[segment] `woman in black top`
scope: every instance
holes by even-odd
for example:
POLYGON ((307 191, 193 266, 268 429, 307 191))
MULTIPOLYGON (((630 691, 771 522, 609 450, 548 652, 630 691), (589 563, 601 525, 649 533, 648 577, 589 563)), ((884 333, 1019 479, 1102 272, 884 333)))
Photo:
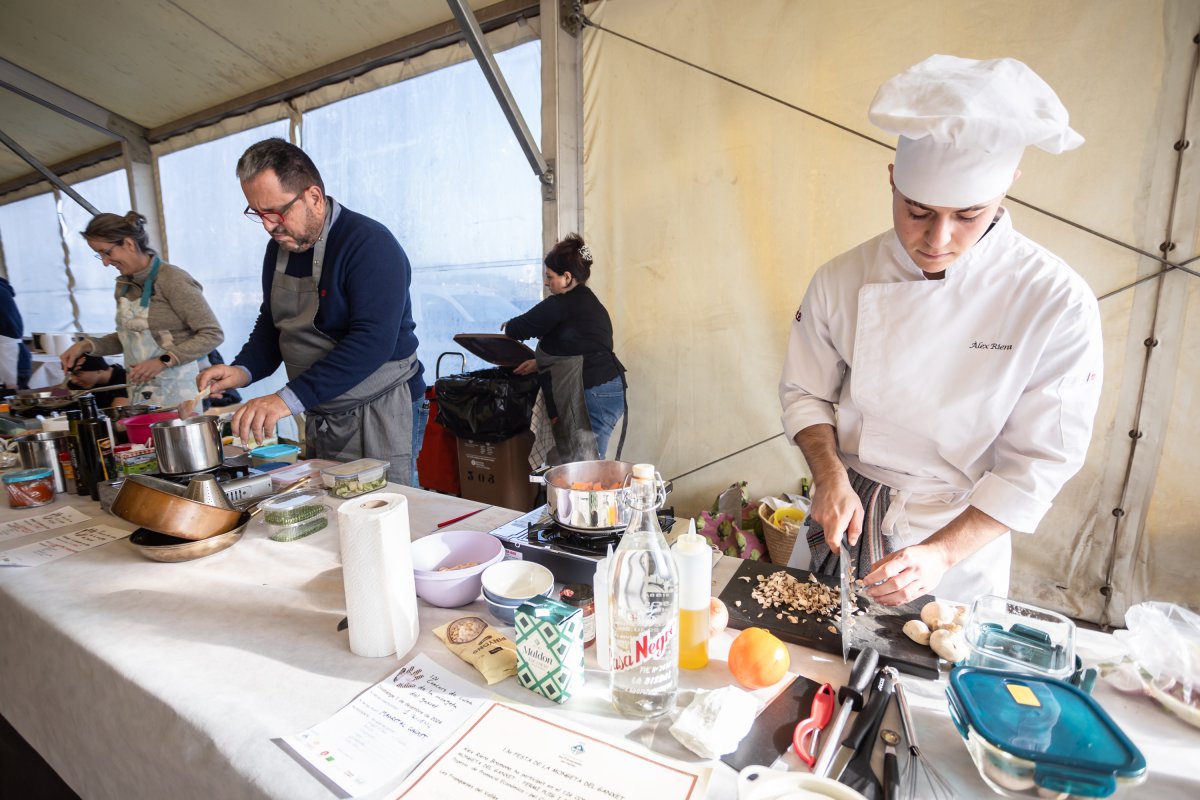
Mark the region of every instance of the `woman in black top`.
POLYGON ((544 259, 545 285, 551 294, 529 311, 508 321, 503 327, 509 337, 520 340, 539 338, 537 357, 522 364, 515 370, 519 375, 539 372, 547 397, 549 414, 555 421, 555 437, 562 462, 604 458, 611 433, 624 411, 624 369, 613 352, 612 324, 607 311, 587 285, 593 263, 591 251, 577 234, 571 234, 553 247, 544 259))

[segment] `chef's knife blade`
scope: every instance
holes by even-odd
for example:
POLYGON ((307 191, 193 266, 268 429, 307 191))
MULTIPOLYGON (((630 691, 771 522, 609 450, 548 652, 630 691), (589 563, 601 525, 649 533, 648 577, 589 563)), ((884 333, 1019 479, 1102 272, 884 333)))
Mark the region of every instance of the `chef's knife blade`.
POLYGON ((841 613, 840 622, 843 659, 844 663, 848 662, 848 658, 850 650, 851 636, 852 605, 850 599, 850 569, 848 533, 843 533, 840 549, 839 561, 840 571, 840 597, 841 613))

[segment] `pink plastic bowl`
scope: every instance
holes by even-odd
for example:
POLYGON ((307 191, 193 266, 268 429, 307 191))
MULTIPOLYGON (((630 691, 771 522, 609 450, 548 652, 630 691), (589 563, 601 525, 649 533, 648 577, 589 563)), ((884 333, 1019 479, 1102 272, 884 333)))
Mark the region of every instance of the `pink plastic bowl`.
POLYGON ((154 412, 127 418, 121 423, 125 426, 126 434, 131 444, 146 444, 151 438, 150 426, 154 423, 172 419, 178 419, 180 415, 177 411, 169 411, 165 412, 154 412))
POLYGON ((412 542, 411 551, 417 595, 432 605, 447 608, 461 607, 477 599, 480 594, 482 573, 488 567, 503 560, 505 552, 503 543, 489 533, 473 531, 447 531, 430 534, 412 542), (474 566, 438 572, 438 568, 451 567, 473 562, 474 566))

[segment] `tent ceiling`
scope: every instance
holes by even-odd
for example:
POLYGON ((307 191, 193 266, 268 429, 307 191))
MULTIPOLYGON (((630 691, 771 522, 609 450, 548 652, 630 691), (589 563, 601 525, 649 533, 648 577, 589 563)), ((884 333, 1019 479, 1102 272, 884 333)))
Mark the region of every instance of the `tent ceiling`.
MULTIPOLYGON (((276 87, 294 94, 309 88, 306 80, 334 74, 344 77, 406 48, 428 32, 431 38, 446 31, 430 30, 446 24, 457 30, 446 0, 253 0, 116 0, 107 4, 75 0, 6 0, 0 35, 0 51, 8 61, 151 131, 151 139, 161 138, 177 126, 197 121, 209 110, 231 112, 241 99, 251 102, 276 87)), ((46 165, 61 165, 113 144, 115 139, 42 107, 10 91, 0 90, 0 128, 46 165)), ((529 7, 536 14, 537 2, 467 0, 482 21, 529 7)), ((0 192, 33 171, 6 148, 0 147, 0 192)))

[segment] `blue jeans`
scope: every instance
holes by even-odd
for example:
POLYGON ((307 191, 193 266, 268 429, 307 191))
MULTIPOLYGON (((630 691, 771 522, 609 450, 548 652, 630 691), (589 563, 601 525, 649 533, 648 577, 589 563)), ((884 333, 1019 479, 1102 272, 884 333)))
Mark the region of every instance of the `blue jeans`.
POLYGON ((596 437, 599 457, 604 460, 611 434, 623 414, 624 406, 624 391, 621 378, 617 377, 605 383, 584 390, 584 397, 591 427, 596 437))
POLYGON ((423 395, 413 400, 412 407, 412 456, 411 487, 420 488, 417 469, 417 460, 423 441, 429 414, 429 402, 423 395))

